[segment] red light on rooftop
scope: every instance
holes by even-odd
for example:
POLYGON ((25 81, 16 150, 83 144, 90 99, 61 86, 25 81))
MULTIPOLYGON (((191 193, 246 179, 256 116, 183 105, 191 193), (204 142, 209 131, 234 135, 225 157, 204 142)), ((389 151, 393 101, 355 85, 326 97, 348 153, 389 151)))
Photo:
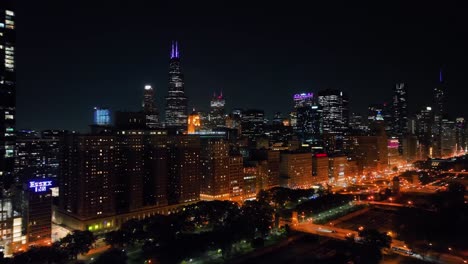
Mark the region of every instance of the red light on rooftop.
POLYGON ((317 157, 327 157, 327 154, 325 153, 319 153, 314 155, 317 157))

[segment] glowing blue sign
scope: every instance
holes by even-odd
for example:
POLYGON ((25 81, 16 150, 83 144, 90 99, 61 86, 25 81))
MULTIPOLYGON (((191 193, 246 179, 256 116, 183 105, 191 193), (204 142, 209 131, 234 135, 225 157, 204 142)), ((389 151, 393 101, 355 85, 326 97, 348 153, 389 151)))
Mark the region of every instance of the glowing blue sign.
POLYGON ((34 192, 44 192, 48 190, 48 187, 52 186, 52 181, 30 181, 29 184, 29 188, 34 190, 34 192))
POLYGON ((313 97, 313 93, 303 93, 299 94, 295 94, 294 96, 294 100, 301 100, 308 99, 313 97))

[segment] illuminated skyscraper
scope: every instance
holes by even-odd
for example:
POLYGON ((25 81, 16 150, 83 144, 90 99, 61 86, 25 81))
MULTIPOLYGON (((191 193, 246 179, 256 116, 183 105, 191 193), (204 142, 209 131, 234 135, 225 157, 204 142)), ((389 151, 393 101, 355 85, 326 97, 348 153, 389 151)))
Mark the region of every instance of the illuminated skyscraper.
POLYGON ((12 199, 8 190, 14 182, 13 173, 14 175, 14 158, 16 134, 15 128, 16 112, 16 84, 15 61, 15 14, 12 9, 13 1, 5 0, 0 1, 0 206, 1 210, 0 219, 0 245, 3 249, 3 254, 7 255, 11 255, 11 242, 16 242, 19 240, 15 236, 13 226, 13 222, 18 220, 13 219, 13 206, 12 199))
POLYGON ((440 70, 439 75, 439 81, 438 86, 434 88, 433 101, 433 109, 434 127, 432 132, 433 142, 433 157, 440 157, 442 154, 442 137, 443 131, 442 120, 444 116, 444 85, 443 81, 442 70, 440 70))
POLYGON ((165 122, 167 127, 171 128, 175 128, 179 130, 185 130, 187 127, 187 107, 188 101, 184 91, 184 78, 181 69, 180 60, 180 56, 177 42, 173 42, 171 46, 171 53, 169 69, 169 81, 168 94, 166 97, 165 122))
POLYGON ((8 188, 13 179, 15 137, 16 103, 16 83, 15 60, 15 14, 12 10, 12 1, 6 1, 2 0, 0 3, 0 182, 4 187, 8 188))
POLYGON ((392 135, 398 138, 399 143, 398 150, 400 154, 403 154, 403 140, 404 136, 407 132, 408 128, 408 123, 407 100, 407 91, 404 83, 400 83, 395 86, 393 98, 393 114, 392 135))
POLYGON ((209 128, 214 129, 218 127, 225 127, 225 107, 224 109, 225 104, 225 100, 221 91, 220 95, 216 95, 216 93, 214 94, 212 99, 210 103, 211 108, 209 116, 209 124, 210 122, 209 128))
POLYGON ((146 126, 149 128, 155 128, 158 126, 159 122, 159 113, 156 106, 154 98, 154 90, 151 85, 145 85, 144 90, 144 95, 142 105, 143 111, 145 115, 146 121, 146 126))
POLYGON ((110 110, 107 108, 94 107, 94 125, 105 126, 111 125, 110 124, 110 110))
POLYGON ((323 132, 325 135, 324 142, 325 140, 325 146, 328 152, 338 152, 344 150, 344 136, 348 129, 349 123, 349 117, 348 98, 346 94, 338 90, 327 89, 319 92, 318 95, 318 103, 322 111, 323 132))

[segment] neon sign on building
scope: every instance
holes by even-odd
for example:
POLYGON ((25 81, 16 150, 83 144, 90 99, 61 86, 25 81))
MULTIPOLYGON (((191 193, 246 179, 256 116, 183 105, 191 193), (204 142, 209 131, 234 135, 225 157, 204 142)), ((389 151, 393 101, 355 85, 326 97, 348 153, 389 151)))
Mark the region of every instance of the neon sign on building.
POLYGON ((301 100, 308 99, 313 97, 313 93, 301 93, 299 94, 294 94, 294 100, 301 100))
POLYGON ((44 192, 48 190, 50 188, 47 188, 52 186, 52 181, 30 181, 29 184, 29 188, 33 190, 33 191, 37 193, 38 192, 44 192))

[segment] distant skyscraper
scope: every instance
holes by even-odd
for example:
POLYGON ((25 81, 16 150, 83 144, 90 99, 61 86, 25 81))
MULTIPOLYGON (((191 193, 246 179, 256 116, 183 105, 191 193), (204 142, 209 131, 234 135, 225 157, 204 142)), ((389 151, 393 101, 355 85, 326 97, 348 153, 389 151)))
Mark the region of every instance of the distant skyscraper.
POLYGON ((188 101, 184 91, 184 79, 183 75, 181 71, 180 58, 179 50, 177 42, 173 42, 171 46, 171 53, 169 69, 169 81, 168 94, 166 97, 166 101, 165 118, 166 126, 170 128, 176 128, 184 131, 187 127, 187 107, 188 101))
MULTIPOLYGON (((12 198, 10 196, 11 193, 7 191, 14 182, 14 155, 15 151, 16 97, 16 84, 15 61, 15 42, 16 37, 15 30, 15 14, 12 8, 14 1, 2 0, 0 3, 0 205, 2 213, 0 215, 0 245, 3 249, 3 254, 7 256, 11 255, 12 251, 10 246, 11 242, 15 242, 19 241, 13 230, 13 223, 18 219, 14 219, 12 198)), ((20 237, 22 232, 16 232, 20 237)))
POLYGON ((328 152, 338 152, 344 150, 344 136, 348 129, 349 123, 349 117, 348 96, 341 91, 328 89, 318 92, 318 102, 322 111, 323 133, 326 134, 325 139, 325 144, 328 152))
POLYGON ((12 1, 2 1, 0 3, 0 89, 0 182, 6 187, 12 183, 14 162, 15 135, 16 105, 16 84, 15 61, 15 14, 12 10, 11 5, 12 1))
POLYGON ((110 110, 107 108, 95 107, 94 110, 94 125, 105 126, 111 125, 110 124, 110 110))
POLYGON ((151 85, 145 85, 144 90, 144 94, 142 106, 144 112, 146 117, 146 126, 149 128, 155 128, 158 126, 159 122, 159 113, 156 106, 154 96, 154 90, 151 85))
POLYGON ((434 88, 433 101, 433 107, 434 127, 432 132, 433 134, 433 157, 440 157, 442 154, 442 133, 443 135, 442 126, 442 120, 444 117, 444 93, 445 89, 443 81, 442 70, 440 70, 439 75, 439 81, 438 86, 434 88))
POLYGON ((307 92, 309 93, 304 93, 296 94, 293 96, 294 104, 294 108, 298 109, 297 108, 305 106, 312 106, 314 97, 313 98, 313 93, 307 92))
POLYGON ((398 150, 400 154, 403 154, 403 143, 404 135, 408 133, 408 121, 407 98, 407 91, 404 83, 400 83, 395 86, 393 98, 393 114, 392 135, 398 138, 399 143, 398 150))
POLYGON ((264 134, 265 122, 265 115, 263 110, 250 109, 243 112, 241 119, 241 124, 242 134, 252 139, 256 137, 260 136, 264 134))
POLYGON ((210 109, 209 120, 209 126, 212 130, 218 127, 224 127, 226 126, 225 121, 225 99, 223 96, 222 92, 218 95, 214 94, 212 99, 210 103, 211 111, 210 109))

